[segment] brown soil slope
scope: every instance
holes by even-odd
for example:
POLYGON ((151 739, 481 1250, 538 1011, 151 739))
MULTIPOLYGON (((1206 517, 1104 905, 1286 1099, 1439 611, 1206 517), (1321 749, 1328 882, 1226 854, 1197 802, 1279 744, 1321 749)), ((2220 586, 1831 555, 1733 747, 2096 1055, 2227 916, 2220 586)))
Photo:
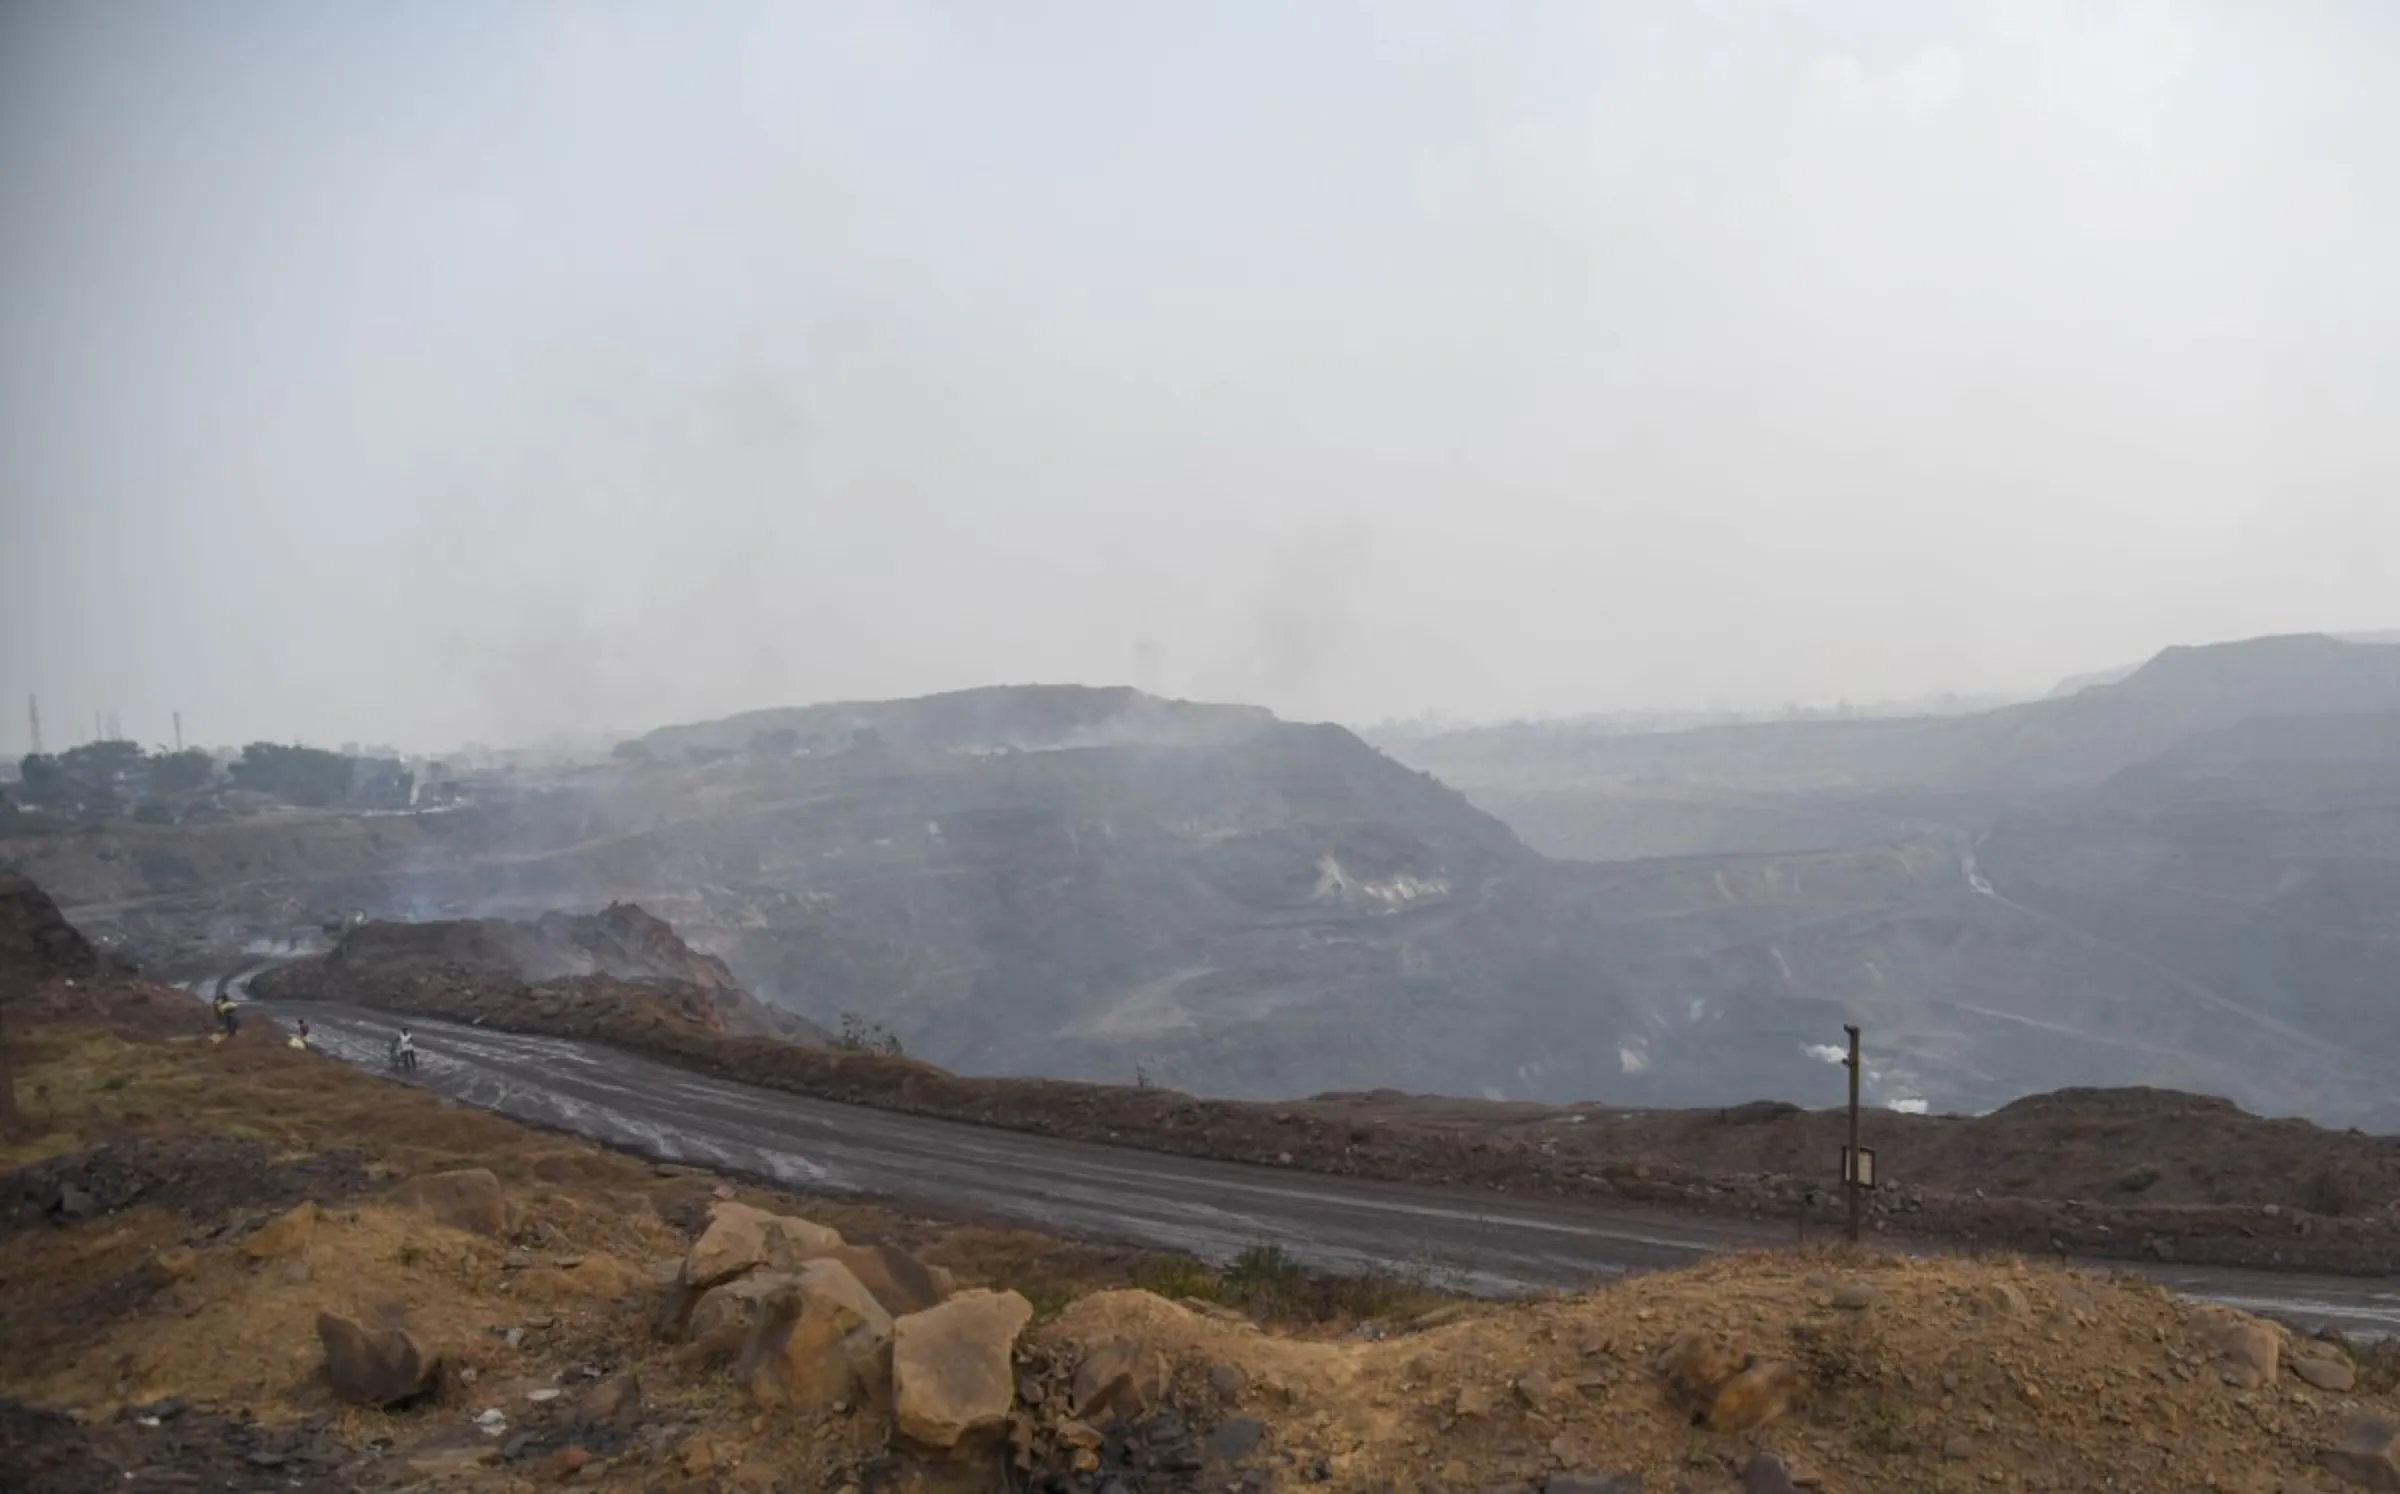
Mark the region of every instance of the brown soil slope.
POLYGON ((88 941, 61 914, 55 902, 29 878, 0 869, 0 991, 32 987, 48 980, 89 977, 100 972, 101 958, 88 941))
POLYGON ((249 1035, 226 1045, 47 1023, 30 1032, 29 1074, 48 1099, 33 1128, 0 1144, 0 1486, 62 1494, 144 1488, 521 1490, 556 1486, 756 1494, 772 1490, 1270 1491, 1822 1490, 2283 1491, 2389 1487, 2400 1402, 2387 1356, 2171 1298, 2148 1284, 2003 1261, 1908 1262, 1866 1254, 1739 1257, 1552 1302, 1436 1307, 1405 1294, 1312 1298, 1269 1256, 1218 1273, 779 1195, 545 1136, 249 1035), (672 1334, 674 1287, 695 1231, 726 1201, 797 1215, 949 1268, 965 1287, 1022 1288, 1038 1311, 1003 1343, 991 1429, 944 1453, 903 1436, 882 1390, 803 1404, 672 1334), (334 1392, 316 1321, 324 1312, 391 1327, 440 1361, 422 1396, 386 1410, 346 1405, 334 1392), (1365 1310, 1314 1323, 1267 1323, 1225 1303, 1350 1302, 1365 1310))

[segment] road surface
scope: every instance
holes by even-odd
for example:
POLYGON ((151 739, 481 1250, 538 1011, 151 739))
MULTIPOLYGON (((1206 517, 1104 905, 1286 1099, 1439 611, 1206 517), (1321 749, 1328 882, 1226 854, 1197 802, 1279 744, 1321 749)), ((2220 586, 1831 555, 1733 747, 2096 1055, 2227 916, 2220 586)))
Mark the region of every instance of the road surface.
MULTIPOLYGON (((596 1045, 411 1019, 422 1057, 412 1081, 459 1100, 667 1160, 767 1177, 799 1190, 859 1193, 1064 1235, 1180 1250, 1219 1262, 1252 1245, 1275 1244, 1318 1268, 1411 1271, 1446 1289, 1489 1295, 1565 1286, 1687 1263, 1713 1252, 1788 1241, 1789 1229, 1733 1220, 1579 1202, 1528 1199, 1285 1171, 1028 1135, 827 1102, 704 1076, 596 1045)), ((2146 1273, 2174 1288, 2314 1327, 2328 1323, 2362 1334, 2400 1334, 2400 1278, 2363 1279, 2154 1266, 2146 1273)), ((394 1017, 311 1002, 262 1008, 282 1020, 306 1016, 320 1049, 382 1073, 394 1017)))

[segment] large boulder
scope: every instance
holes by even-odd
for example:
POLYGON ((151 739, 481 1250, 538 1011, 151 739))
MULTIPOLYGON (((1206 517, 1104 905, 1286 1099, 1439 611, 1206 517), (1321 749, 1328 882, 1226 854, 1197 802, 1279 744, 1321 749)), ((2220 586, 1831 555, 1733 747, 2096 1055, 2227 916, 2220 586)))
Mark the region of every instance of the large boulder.
POLYGON ((946 1300, 955 1291, 955 1281, 947 1270, 927 1265, 912 1255, 893 1246, 880 1244, 868 1246, 839 1245, 825 1252, 823 1258, 840 1262, 871 1292, 886 1311, 895 1317, 926 1310, 946 1300))
POLYGON ((2288 1362, 2295 1376, 2315 1388, 2332 1393, 2348 1393, 2355 1388, 2357 1377, 2354 1366, 2336 1345, 2319 1340, 2305 1340, 2296 1344, 2288 1362))
POLYGON ((316 1327, 324 1348, 326 1377, 337 1397, 361 1406, 382 1407, 412 1400, 433 1390, 441 1361, 404 1329, 393 1327, 371 1330, 351 1319, 330 1313, 319 1313, 316 1327))
POLYGON ((392 1204, 420 1212, 439 1225, 495 1238, 507 1235, 511 1221, 510 1199, 496 1176, 490 1170, 477 1168, 450 1171, 411 1178, 392 1188, 386 1196, 392 1204))
POLYGON ((794 1284, 795 1273, 756 1271, 700 1292, 692 1303, 682 1337, 704 1357, 730 1354, 741 1347, 767 1311, 767 1304, 794 1284))
POLYGON ((730 1200, 713 1204, 708 1225, 686 1254, 682 1279, 687 1286, 702 1291, 760 1268, 788 1271, 844 1245, 838 1232, 804 1219, 778 1215, 730 1200))
POLYGON ((1170 1370, 1165 1354, 1142 1342, 1119 1334, 1089 1344, 1079 1359, 1072 1382, 1070 1412, 1077 1419, 1102 1428, 1142 1418, 1165 1402, 1170 1370))
POLYGON ((896 1320, 892 1344, 892 1369, 898 1430, 909 1439, 928 1448, 948 1449, 1003 1429, 1014 1399, 1012 1356, 1017 1337, 1032 1318, 1032 1305, 1019 1293, 978 1290, 963 1293, 938 1306, 896 1320))
POLYGON ((818 1259, 779 1281, 742 1351, 737 1377, 761 1405, 819 1408, 846 1401, 888 1405, 891 1401, 891 1348, 895 1321, 848 1268, 832 1259, 818 1259))
POLYGON ((2213 1346, 2222 1362, 2224 1379, 2240 1388, 2254 1388, 2275 1383, 2279 1371, 2281 1336, 2273 1325, 2255 1318, 2233 1317, 2219 1323, 2211 1336, 2213 1346))
POLYGON ((2340 1442, 2320 1450, 2317 1458, 2324 1467, 2354 1486, 2384 1494, 2400 1494, 2400 1421, 2378 1416, 2362 1415, 2354 1417, 2343 1426, 2340 1442))

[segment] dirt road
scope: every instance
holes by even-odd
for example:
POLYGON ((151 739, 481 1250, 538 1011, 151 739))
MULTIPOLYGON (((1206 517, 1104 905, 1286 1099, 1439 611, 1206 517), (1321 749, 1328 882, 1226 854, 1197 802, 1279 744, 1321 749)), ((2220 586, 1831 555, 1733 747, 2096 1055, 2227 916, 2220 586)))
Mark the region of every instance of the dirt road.
MULTIPOLYGON (((1249 1246, 1274 1243, 1312 1264, 1335 1269, 1378 1267, 1421 1273, 1437 1285, 1486 1295, 1562 1286, 1689 1262, 1711 1252, 1788 1241, 1789 1228, 1585 1203, 1507 1197, 1287 1172, 1014 1133, 842 1105, 717 1080, 593 1045, 415 1020, 423 1064, 412 1080, 460 1100, 668 1160, 771 1177, 795 1188, 860 1193, 1072 1235, 1175 1249, 1220 1261, 1249 1246)), ((2146 1273, 2174 1288, 2313 1326, 2332 1323, 2355 1333, 2400 1334, 2400 1279, 2357 1279, 2156 1266, 2146 1273)), ((270 1015, 307 1018, 326 1053, 381 1072, 393 1017, 312 1002, 270 1015)))

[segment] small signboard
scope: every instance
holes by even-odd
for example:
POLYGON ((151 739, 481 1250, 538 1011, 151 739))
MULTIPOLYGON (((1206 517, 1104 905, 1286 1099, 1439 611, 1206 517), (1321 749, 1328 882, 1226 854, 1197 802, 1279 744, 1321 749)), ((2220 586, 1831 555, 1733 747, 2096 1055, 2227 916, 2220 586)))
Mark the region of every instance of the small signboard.
POLYGON ((1842 1176, 1845 1183, 1872 1190, 1876 1185, 1876 1160, 1874 1150, 1866 1148, 1853 1149, 1846 1146, 1842 1150, 1842 1176))

